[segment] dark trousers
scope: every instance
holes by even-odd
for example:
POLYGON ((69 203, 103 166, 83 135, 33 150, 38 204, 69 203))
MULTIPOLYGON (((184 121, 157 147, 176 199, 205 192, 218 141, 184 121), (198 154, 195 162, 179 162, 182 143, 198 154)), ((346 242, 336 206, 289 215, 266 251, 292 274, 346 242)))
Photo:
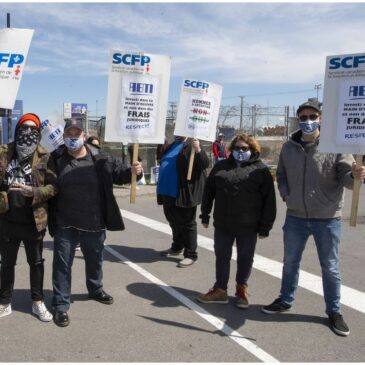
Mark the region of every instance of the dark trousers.
POLYGON ((0 271, 1 282, 0 295, 0 304, 8 304, 11 302, 15 278, 15 267, 17 259, 17 254, 22 240, 25 248, 26 256, 30 269, 30 277, 31 297, 33 301, 39 301, 43 300, 44 259, 42 258, 43 244, 43 239, 33 240, 9 238, 7 237, 0 237, 1 270, 0 271))
POLYGON ((232 254, 233 241, 236 240, 237 253, 237 264, 236 283, 247 285, 247 283, 251 273, 257 238, 257 232, 250 230, 243 231, 239 234, 232 234, 216 228, 214 234, 214 248, 216 259, 216 282, 214 285, 215 288, 227 289, 229 279, 230 267, 230 262, 232 254))
POLYGON ((71 270, 75 254, 76 243, 80 243, 80 247, 84 257, 85 263, 86 285, 90 295, 99 294, 102 290, 103 286, 102 282, 103 274, 102 270, 104 243, 106 235, 104 231, 92 232, 82 231, 75 228, 64 228, 57 226, 55 231, 54 240, 53 273, 53 295, 52 306, 58 311, 68 311, 70 306, 71 284, 71 270))
POLYGON ((197 232, 196 213, 197 209, 196 207, 188 208, 177 207, 175 198, 163 197, 163 208, 165 216, 172 230, 173 242, 171 248, 175 251, 180 251, 184 249, 184 257, 188 257, 193 259, 197 259, 197 232))

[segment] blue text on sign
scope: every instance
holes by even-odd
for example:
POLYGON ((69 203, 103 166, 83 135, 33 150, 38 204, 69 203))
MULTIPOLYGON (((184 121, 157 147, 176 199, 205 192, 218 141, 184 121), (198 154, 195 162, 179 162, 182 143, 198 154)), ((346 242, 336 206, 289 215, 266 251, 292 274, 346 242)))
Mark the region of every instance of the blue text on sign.
POLYGON ((337 69, 341 67, 344 68, 358 68, 360 64, 365 63, 365 55, 360 55, 362 56, 348 56, 341 59, 340 57, 331 58, 329 62, 330 66, 329 69, 337 69))
POLYGON ((208 85, 210 84, 199 81, 191 80, 184 80, 184 87, 188 87, 197 88, 206 89, 210 86, 208 85))
POLYGON ((132 82, 131 81, 129 89, 131 93, 139 93, 152 94, 153 92, 153 84, 138 83, 132 82))
POLYGON ((6 64, 7 62, 8 67, 11 68, 15 65, 17 65, 21 64, 24 60, 24 56, 21 54, 14 54, 4 53, 0 53, 0 65, 5 62, 6 64))
POLYGON ((351 96, 355 98, 358 97, 365 97, 365 86, 363 85, 359 86, 350 86, 349 89, 349 96, 351 96))
POLYGON ((113 64, 120 64, 122 63, 126 65, 133 65, 139 64, 143 66, 150 63, 150 57, 143 55, 142 56, 138 54, 128 54, 114 53, 113 56, 113 64))

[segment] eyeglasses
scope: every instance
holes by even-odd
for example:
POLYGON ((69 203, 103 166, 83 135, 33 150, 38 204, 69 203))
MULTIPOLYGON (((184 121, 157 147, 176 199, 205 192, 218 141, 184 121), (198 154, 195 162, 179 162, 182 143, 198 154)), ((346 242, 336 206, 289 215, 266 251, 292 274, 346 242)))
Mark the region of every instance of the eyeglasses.
POLYGON ((238 146, 235 146, 234 149, 236 151, 240 151, 242 150, 244 152, 248 151, 250 149, 249 146, 240 146, 242 147, 238 146))
POLYGON ((308 120, 309 119, 310 121, 314 121, 318 119, 319 117, 320 116, 316 114, 313 114, 309 115, 303 115, 299 116, 299 120, 302 122, 304 122, 308 120))
POLYGON ((30 125, 21 125, 20 124, 19 129, 27 130, 31 129, 29 130, 36 130, 40 129, 36 126, 30 125))

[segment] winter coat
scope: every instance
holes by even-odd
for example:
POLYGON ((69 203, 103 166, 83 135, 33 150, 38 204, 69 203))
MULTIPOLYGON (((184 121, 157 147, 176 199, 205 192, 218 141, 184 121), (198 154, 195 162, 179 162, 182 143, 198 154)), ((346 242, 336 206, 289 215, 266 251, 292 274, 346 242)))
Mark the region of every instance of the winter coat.
POLYGON ((203 200, 201 207, 201 217, 202 223, 209 223, 210 213, 215 199, 213 217, 215 227, 233 234, 237 234, 246 229, 251 229, 263 236, 268 236, 269 232, 273 225, 276 215, 276 205, 275 192, 272 175, 266 165, 259 158, 259 154, 253 154, 249 160, 238 164, 231 154, 228 159, 217 162, 210 173, 207 179, 204 191, 203 200))
POLYGON ((279 191, 281 196, 286 202, 288 215, 305 218, 327 219, 341 216, 341 211, 344 201, 344 188, 353 189, 353 179, 351 173, 351 169, 354 159, 352 155, 346 154, 324 153, 319 152, 318 148, 319 140, 308 144, 303 148, 299 141, 303 133, 299 130, 293 134, 289 140, 283 146, 280 155, 277 170, 277 180, 279 191))
MULTIPOLYGON (((50 155, 42 146, 38 145, 33 155, 31 166, 32 170, 31 174, 33 193, 32 207, 35 225, 38 232, 44 231, 46 229, 48 220, 48 200, 57 194, 57 180, 56 171, 53 158, 50 155)), ((7 166, 14 156, 15 146, 14 142, 0 146, 0 181, 3 181, 6 173, 7 166)), ((7 197, 7 192, 3 191, 0 194, 0 211, 5 212, 8 204, 7 197)))
MULTIPOLYGON (((85 144, 86 148, 90 151, 93 162, 94 160, 99 185, 102 214, 105 224, 107 230, 113 231, 124 230, 125 227, 120 210, 113 192, 113 184, 121 185, 126 184, 131 182, 131 168, 126 165, 119 159, 89 144, 85 144)), ((60 161, 67 152, 67 148, 63 145, 53 152, 52 153, 57 167, 59 165, 60 161)), ((50 222, 50 234, 53 236, 56 222, 56 207, 55 209, 56 202, 53 202, 53 207, 52 222, 50 222)), ((138 181, 142 176, 142 174, 136 177, 138 181)), ((87 188, 87 182, 85 182, 85 188, 87 188)))

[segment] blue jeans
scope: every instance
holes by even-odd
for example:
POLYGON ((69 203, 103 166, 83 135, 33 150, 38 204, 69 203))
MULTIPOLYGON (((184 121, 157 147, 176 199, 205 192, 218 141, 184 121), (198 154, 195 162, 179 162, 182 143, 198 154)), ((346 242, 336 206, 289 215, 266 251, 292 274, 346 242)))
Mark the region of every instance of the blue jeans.
POLYGON ((341 232, 341 218, 321 219, 309 219, 296 217, 287 215, 283 228, 284 236, 284 261, 280 297, 282 301, 288 304, 293 304, 295 297, 295 293, 298 285, 300 264, 303 252, 307 241, 310 235, 313 235, 317 250, 322 272, 322 280, 324 295, 326 306, 326 313, 340 313, 340 295, 341 279, 339 271, 339 247, 341 232))
POLYGON ((105 231, 93 232, 82 231, 75 228, 64 228, 57 226, 55 231, 54 240, 53 275, 53 297, 52 304, 56 311, 68 311, 70 306, 71 284, 71 271, 77 243, 80 243, 81 250, 83 254, 85 262, 86 284, 89 294, 92 295, 100 293, 103 287, 102 282, 103 274, 102 270, 104 243, 106 235, 105 231))

